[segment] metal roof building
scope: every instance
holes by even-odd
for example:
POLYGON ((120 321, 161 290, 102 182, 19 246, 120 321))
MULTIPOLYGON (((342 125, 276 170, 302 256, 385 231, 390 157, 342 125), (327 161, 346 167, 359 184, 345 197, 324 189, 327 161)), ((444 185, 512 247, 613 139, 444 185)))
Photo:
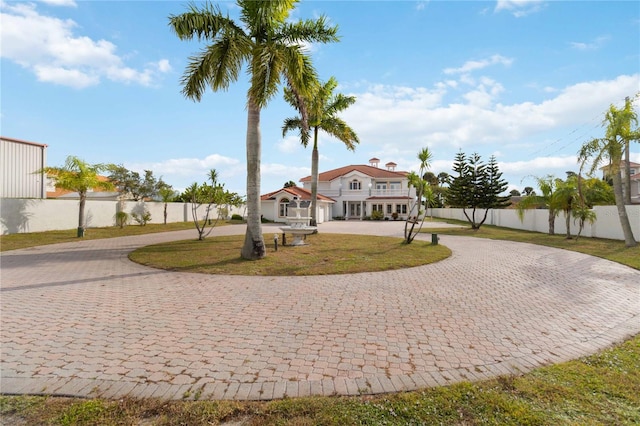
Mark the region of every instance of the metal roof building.
POLYGON ((46 198, 46 177, 44 173, 37 173, 46 166, 46 155, 47 145, 43 144, 0 136, 0 198, 46 198))

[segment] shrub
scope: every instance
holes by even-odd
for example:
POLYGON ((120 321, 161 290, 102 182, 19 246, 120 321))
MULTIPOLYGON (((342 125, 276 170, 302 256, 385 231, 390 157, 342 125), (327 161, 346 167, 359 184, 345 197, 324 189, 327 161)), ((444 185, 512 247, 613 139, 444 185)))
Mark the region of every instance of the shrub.
POLYGON ((231 216, 231 220, 237 220, 242 221, 244 220, 242 216, 238 214, 234 214, 231 216))
POLYGON ((381 211, 377 210, 372 212, 371 217, 372 220, 383 220, 384 216, 384 213, 381 211))
POLYGON ((139 225, 144 226, 151 220, 151 214, 148 210, 144 210, 143 212, 139 214, 133 213, 131 215, 133 218, 139 225))
POLYGON ((118 211, 115 215, 116 226, 120 226, 118 227, 123 228, 128 223, 129 219, 129 215, 127 212, 123 211, 118 211))

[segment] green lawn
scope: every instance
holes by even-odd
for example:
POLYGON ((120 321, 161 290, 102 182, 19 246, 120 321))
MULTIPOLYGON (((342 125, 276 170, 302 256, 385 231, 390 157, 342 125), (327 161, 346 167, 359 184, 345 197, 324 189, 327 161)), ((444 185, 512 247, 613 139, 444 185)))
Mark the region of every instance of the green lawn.
MULTIPOLYGON (((192 229, 194 230, 194 238, 197 238, 197 233, 193 222, 176 222, 178 223, 158 224, 148 224, 144 226, 134 225, 128 225, 123 228, 115 227, 87 228, 84 238, 77 238, 77 229, 5 235, 0 235, 0 251, 12 250, 42 245, 71 242, 83 240, 94 239, 111 238, 144 234, 192 229)), ((232 221, 220 221, 216 226, 221 226, 235 223, 232 221)))
POLYGON ((133 261, 153 267, 177 271, 216 274, 280 276, 342 274, 347 273, 370 272, 413 267, 438 261, 450 256, 451 251, 443 245, 432 246, 430 242, 416 241, 408 245, 398 238, 357 235, 329 234, 321 233, 307 236, 305 246, 281 246, 275 251, 272 234, 264 234, 268 256, 260 261, 250 261, 241 259, 239 255, 244 239, 244 235, 210 237, 203 241, 191 240, 166 243, 144 247, 132 252, 129 257, 133 261))

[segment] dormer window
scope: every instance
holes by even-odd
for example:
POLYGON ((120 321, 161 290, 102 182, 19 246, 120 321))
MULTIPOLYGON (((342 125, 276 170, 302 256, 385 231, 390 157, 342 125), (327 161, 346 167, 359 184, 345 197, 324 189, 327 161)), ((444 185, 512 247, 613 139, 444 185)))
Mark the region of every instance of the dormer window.
POLYGON ((349 182, 349 189, 352 190, 361 190, 361 183, 359 180, 355 179, 349 182))

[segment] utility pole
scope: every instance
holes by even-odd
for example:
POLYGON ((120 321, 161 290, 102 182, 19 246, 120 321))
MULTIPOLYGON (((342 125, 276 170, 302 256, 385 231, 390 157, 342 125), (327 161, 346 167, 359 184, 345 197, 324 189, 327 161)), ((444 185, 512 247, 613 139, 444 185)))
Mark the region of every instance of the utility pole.
MULTIPOLYGON (((623 186, 624 196, 624 205, 631 205, 631 194, 630 187, 631 189, 630 170, 630 142, 627 136, 624 140, 625 147, 624 174, 623 186)), ((625 99, 625 110, 631 110, 632 106, 630 102, 630 98, 627 96, 625 99)))

